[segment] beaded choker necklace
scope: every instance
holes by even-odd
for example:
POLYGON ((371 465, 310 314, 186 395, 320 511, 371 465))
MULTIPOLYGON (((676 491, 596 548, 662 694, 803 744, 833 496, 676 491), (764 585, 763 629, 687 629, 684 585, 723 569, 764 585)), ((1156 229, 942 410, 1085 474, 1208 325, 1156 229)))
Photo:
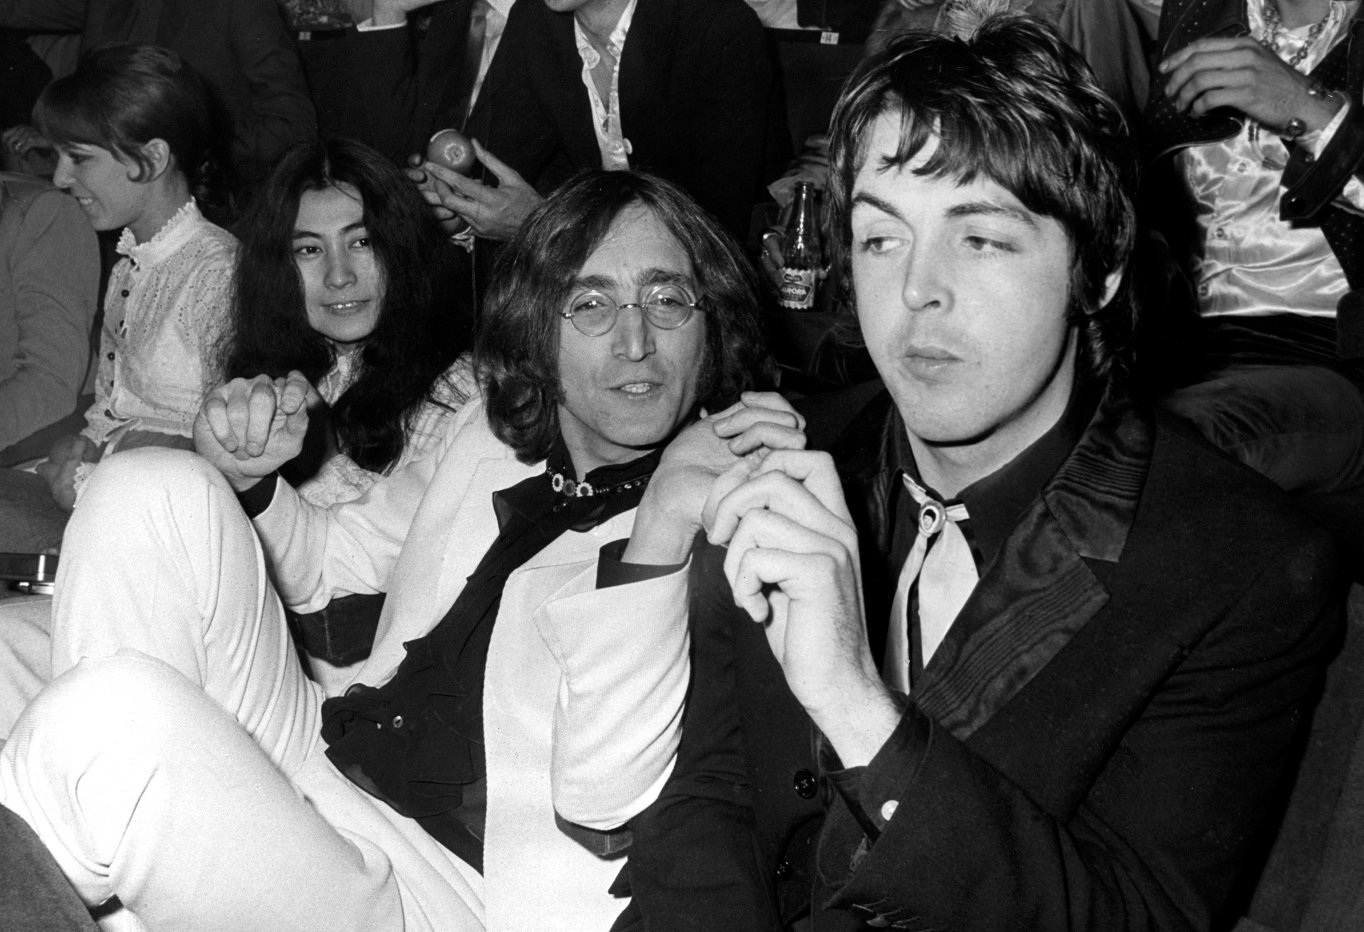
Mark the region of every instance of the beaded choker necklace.
POLYGON ((647 485, 651 476, 647 474, 612 485, 598 488, 585 481, 578 481, 556 470, 551 466, 547 466, 545 474, 550 480, 551 486, 555 493, 565 498, 572 499, 595 497, 599 498, 635 488, 642 488, 647 485))

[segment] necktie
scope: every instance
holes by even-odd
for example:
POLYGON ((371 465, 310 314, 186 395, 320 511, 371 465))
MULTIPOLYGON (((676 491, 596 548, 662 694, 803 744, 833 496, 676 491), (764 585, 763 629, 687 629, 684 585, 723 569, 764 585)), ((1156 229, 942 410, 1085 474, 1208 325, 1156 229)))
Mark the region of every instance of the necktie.
POLYGON ((899 578, 892 606, 885 656, 882 668, 883 679, 893 688, 908 693, 910 657, 908 613, 910 591, 918 579, 918 609, 921 655, 926 666, 979 579, 975 564, 964 535, 956 523, 969 518, 965 504, 943 505, 905 474, 903 483, 919 507, 917 535, 899 578))
POLYGON ((464 56, 460 66, 457 101, 454 112, 461 127, 467 122, 481 65, 486 32, 486 22, 488 10, 487 0, 471 0, 469 31, 467 35, 464 56))

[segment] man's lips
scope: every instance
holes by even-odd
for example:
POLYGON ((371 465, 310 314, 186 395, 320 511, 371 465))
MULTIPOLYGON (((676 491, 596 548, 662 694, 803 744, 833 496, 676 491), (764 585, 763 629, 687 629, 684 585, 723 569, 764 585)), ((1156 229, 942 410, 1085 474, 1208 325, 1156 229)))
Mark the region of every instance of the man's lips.
POLYGON ((613 390, 620 391, 630 395, 635 395, 639 396, 646 395, 660 387, 661 383, 649 380, 624 382, 613 387, 613 390))
POLYGON ((917 375, 928 377, 940 375, 955 363, 961 362, 961 358, 946 349, 930 345, 924 346, 910 345, 903 354, 906 366, 917 375))
POLYGON ((927 360, 938 361, 958 361, 959 357, 944 348, 931 345, 911 345, 907 348, 905 356, 920 358, 927 360))

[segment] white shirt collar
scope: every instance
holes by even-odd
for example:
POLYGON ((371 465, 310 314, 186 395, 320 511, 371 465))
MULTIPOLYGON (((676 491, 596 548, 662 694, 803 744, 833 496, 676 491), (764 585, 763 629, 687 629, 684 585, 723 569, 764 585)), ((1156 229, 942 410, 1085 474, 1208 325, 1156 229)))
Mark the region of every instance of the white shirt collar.
MULTIPOLYGON (((637 4, 638 0, 630 0, 608 38, 608 45, 617 62, 617 68, 637 4)), ((588 38, 585 31, 575 16, 574 21, 575 37, 579 52, 588 68, 595 68, 601 59, 599 54, 588 38)))

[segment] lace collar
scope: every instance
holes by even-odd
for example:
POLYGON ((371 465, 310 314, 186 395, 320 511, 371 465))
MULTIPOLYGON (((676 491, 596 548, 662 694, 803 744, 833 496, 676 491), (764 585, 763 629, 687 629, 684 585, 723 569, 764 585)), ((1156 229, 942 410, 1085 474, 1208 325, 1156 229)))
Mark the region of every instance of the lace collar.
POLYGON ((195 202, 192 198, 177 211, 167 223, 149 240, 143 243, 137 242, 130 228, 123 228, 116 246, 116 252, 131 259, 135 267, 153 266, 171 256, 189 241, 202 216, 195 202))

